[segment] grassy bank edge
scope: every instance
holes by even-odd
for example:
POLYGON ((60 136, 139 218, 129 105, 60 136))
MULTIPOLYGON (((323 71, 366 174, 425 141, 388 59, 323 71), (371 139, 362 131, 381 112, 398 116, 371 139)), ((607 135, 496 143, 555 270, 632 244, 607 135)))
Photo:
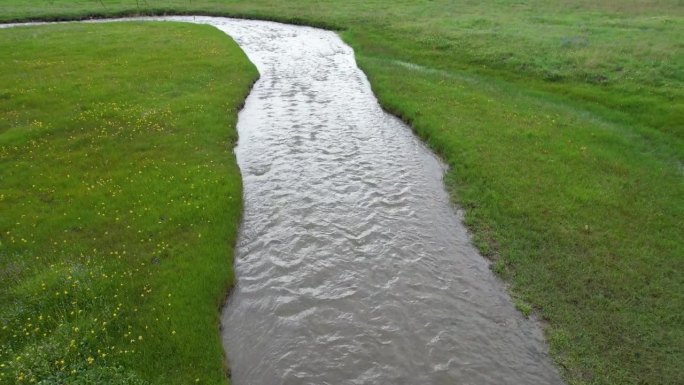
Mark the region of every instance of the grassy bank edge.
MULTIPOLYGON (((4 20, 0 23, 47 22, 64 22, 73 21, 104 20, 129 17, 164 16, 200 16, 236 18, 252 20, 261 20, 326 29, 339 33, 346 43, 352 45, 344 35, 346 27, 319 20, 314 20, 275 15, 259 12, 250 13, 232 12, 208 12, 204 10, 194 12, 187 9, 159 8, 142 10, 134 9, 119 11, 82 12, 70 14, 56 13, 38 17, 18 18, 4 20)), ((549 339, 548 328, 548 323, 543 316, 534 305, 527 302, 520 293, 517 293, 511 282, 511 277, 503 266, 496 264, 500 259, 498 243, 491 233, 484 231, 473 222, 466 221, 466 225, 473 236, 474 244, 485 258, 492 262, 491 268, 499 277, 503 279, 517 309, 527 317, 531 316, 543 325, 546 338, 549 339)), ((384 98, 377 88, 378 86, 361 59, 362 54, 355 47, 354 51, 357 63, 366 76, 382 108, 387 112, 397 117, 411 127, 412 131, 447 164, 449 164, 444 148, 436 145, 430 138, 426 131, 417 130, 410 114, 395 107, 384 98)), ((445 176, 445 185, 453 202, 458 205, 462 203, 458 194, 458 186, 445 176)), ((561 370, 566 380, 573 382, 573 376, 562 364, 557 353, 552 349, 552 357, 561 370)), ((228 299, 233 286, 231 284, 225 289, 225 293, 219 307, 223 306, 228 299)), ((224 351, 225 372, 230 376, 230 367, 229 360, 224 351)), ((221 321, 217 319, 218 329, 221 321)), ((465 206, 466 216, 469 210, 465 206)))
MULTIPOLYGON (((41 21, 46 21, 60 19, 66 19, 73 20, 76 18, 83 19, 99 17, 110 18, 110 17, 145 16, 176 15, 198 15, 233 17, 274 21, 293 24, 308 25, 322 28, 333 29, 339 31, 345 31, 344 27, 315 20, 305 20, 298 18, 292 18, 276 16, 260 12, 248 13, 214 12, 208 12, 204 11, 196 12, 191 12, 186 9, 175 11, 172 9, 157 9, 149 11, 141 12, 132 8, 130 11, 118 12, 98 12, 82 13, 70 15, 57 14, 39 18, 32 18, 32 20, 41 21)), ((469 225, 475 236, 483 242, 476 241, 476 244, 484 254, 496 261, 495 249, 496 251, 496 242, 488 238, 488 234, 477 229, 469 225)), ((387 103, 387 100, 379 96, 380 101, 384 108, 391 113, 396 115, 411 125, 415 132, 423 139, 427 141, 427 137, 415 128, 409 114, 405 114, 400 110, 387 103)), ((433 145, 428 140, 429 146, 444 158, 443 154, 439 147, 433 145)), ((495 266, 495 271, 505 274, 504 267, 500 266, 495 266)), ((448 183, 453 197, 456 186, 448 183)), ((528 308, 523 302, 519 307, 526 313, 528 308)), ((361 63, 362 68, 368 76, 368 72, 361 63)), ((26 21, 26 19, 20 19, 16 21, 26 21)), ((515 289, 512 294, 516 298, 515 289)), ((458 196, 454 200, 459 201, 458 196)), ((567 376, 570 374, 563 372, 567 376)), ((375 84, 371 83, 375 88, 375 84)), ((357 51, 357 58, 359 54, 357 51)))
MULTIPOLYGON (((212 330, 214 330, 212 337, 215 343, 218 347, 222 356, 216 355, 215 357, 218 364, 223 364, 222 374, 220 383, 229 383, 230 378, 229 377, 230 371, 225 350, 221 349, 220 327, 220 311, 227 300, 235 283, 233 267, 234 250, 238 239, 239 225, 241 223, 243 210, 241 195, 242 195, 242 188, 241 177, 239 173, 239 169, 236 162, 234 151, 235 146, 238 140, 236 127, 238 114, 241 109, 243 108, 244 104, 254 85, 259 80, 259 75, 252 63, 250 63, 246 56, 231 39, 222 32, 212 27, 206 26, 193 26, 186 23, 181 23, 179 24, 194 28, 198 28, 204 31, 204 35, 207 35, 207 30, 212 31, 208 34, 218 34, 217 41, 222 43, 226 41, 230 41, 229 46, 234 44, 234 49, 241 54, 242 57, 235 63, 240 63, 240 67, 234 71, 237 74, 248 76, 250 81, 243 85, 244 81, 237 81, 238 89, 241 95, 237 96, 233 95, 225 95, 225 98, 221 99, 217 98, 217 103, 213 107, 218 107, 218 104, 230 107, 227 109, 221 109, 218 114, 214 114, 217 118, 213 120, 222 120, 219 124, 215 124, 213 121, 209 124, 213 124, 212 128, 217 129, 215 128, 223 129, 222 141, 219 137, 220 146, 225 152, 222 153, 227 157, 223 160, 229 165, 229 169, 233 165, 238 172, 235 174, 227 175, 225 180, 228 184, 233 183, 229 190, 237 186, 239 190, 239 195, 229 204, 233 206, 231 209, 231 213, 223 213, 223 216, 232 217, 236 213, 235 221, 231 222, 230 228, 234 228, 235 230, 226 229, 224 225, 219 232, 226 232, 230 233, 228 237, 222 237, 213 245, 222 252, 212 254, 209 259, 216 261, 218 257, 225 256, 226 258, 227 273, 218 280, 212 280, 214 283, 219 281, 222 283, 211 288, 211 291, 215 293, 210 297, 205 298, 207 303, 214 303, 213 307, 215 308, 214 314, 211 320, 206 319, 213 324, 212 330), (242 71, 243 64, 239 61, 244 59, 244 64, 246 64, 244 74, 242 71), (230 106, 226 104, 230 100, 230 106)), ((212 366, 212 373, 207 373, 207 377, 214 383, 214 381, 219 382, 219 380, 213 368, 214 364, 201 363, 201 367, 212 366)), ((172 302, 175 307, 178 303, 182 303, 187 300, 184 298, 179 298, 174 294, 174 299, 168 299, 170 307, 172 302)), ((151 378, 168 376, 173 374, 165 374, 159 373, 155 374, 151 371, 146 373, 146 377, 151 378)), ((165 364, 158 361, 165 361, 161 356, 160 358, 152 361, 152 366, 159 367, 163 367, 165 364)), ((168 288, 168 282, 159 281, 155 281, 153 285, 159 284, 159 286, 168 288)), ((167 23, 171 31, 177 31, 176 27, 179 23, 167 23)), ((184 122, 186 126, 191 126, 196 122, 193 120, 184 122)), ((175 263, 175 268, 182 267, 185 262, 181 261, 180 265, 175 263)), ((160 352, 162 356, 165 354, 170 354, 171 350, 164 352, 160 352)), ((191 322, 190 326, 193 328, 199 327, 191 322)), ((178 336, 182 335, 181 329, 178 329, 178 336)), ((160 23, 150 23, 150 25, 155 24, 159 26, 163 25, 160 23)), ((123 305, 129 305, 129 303, 122 300, 123 305)), ((3 194, 2 198, 6 198, 6 196, 11 194, 3 194)), ((108 245, 103 245, 103 249, 107 249, 108 245)), ((75 263, 81 263, 77 257, 75 263)), ((161 299, 164 305, 167 299, 161 299)), ((168 270, 162 273, 168 275, 169 271, 168 270)), ((210 235, 204 238, 211 239, 211 233, 210 235)), ((144 108, 145 106, 136 106, 135 107, 144 108)), ((202 140, 201 139, 195 144, 199 144, 202 140)), ((41 28, 44 26, 36 26, 36 28, 41 28)), ((177 280, 184 278, 179 276, 177 280)), ((159 288, 155 285, 155 291, 159 288)), ((176 382, 181 379, 175 378, 176 382)), ((215 134, 213 139, 217 139, 215 134)), ((147 335, 144 340, 148 340, 147 335)), ((164 201, 159 203, 163 205, 164 201)), ((132 323, 135 325, 135 319, 132 323)), ((202 348, 203 351, 208 349, 202 348)), ((156 352, 153 348, 151 351, 156 352)), ((166 28, 166 26, 162 26, 162 28, 166 28)), ((206 264, 210 264, 209 260, 206 264)), ((177 347, 172 348, 177 350, 177 347)), ((207 350, 214 350, 213 348, 207 350)), ((230 84, 236 84, 231 82, 230 84)), ((0 246, 3 246, 0 242, 0 246)), ((63 253, 69 253, 67 251, 63 253)), ((52 257, 56 259, 57 257, 52 257)))
POLYGON ((321 20, 312 20, 295 17, 280 16, 258 12, 251 13, 235 12, 212 12, 204 10, 196 12, 186 9, 162 8, 148 8, 141 10, 134 9, 128 10, 121 10, 67 13, 59 13, 42 15, 38 17, 22 17, 4 18, 0 15, 0 24, 24 23, 37 22, 61 22, 94 20, 111 19, 133 17, 174 16, 190 16, 223 17, 252 20, 270 21, 302 26, 309 26, 334 31, 345 31, 346 27, 321 20))

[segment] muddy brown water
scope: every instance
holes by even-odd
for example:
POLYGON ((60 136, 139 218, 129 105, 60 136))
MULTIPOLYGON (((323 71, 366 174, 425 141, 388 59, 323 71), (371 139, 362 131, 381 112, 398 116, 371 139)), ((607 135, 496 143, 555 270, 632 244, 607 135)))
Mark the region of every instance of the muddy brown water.
POLYGON ((147 18, 211 24, 234 38, 261 73, 238 118, 239 144, 235 150, 244 181, 244 216, 236 252, 237 284, 222 315, 222 336, 235 385, 307 384, 563 384, 550 360, 539 325, 521 316, 500 281, 490 272, 487 261, 473 247, 458 209, 450 203, 442 181, 446 166, 423 145, 406 125, 381 109, 363 72, 356 65, 353 52, 333 31, 268 22, 206 17, 147 18))

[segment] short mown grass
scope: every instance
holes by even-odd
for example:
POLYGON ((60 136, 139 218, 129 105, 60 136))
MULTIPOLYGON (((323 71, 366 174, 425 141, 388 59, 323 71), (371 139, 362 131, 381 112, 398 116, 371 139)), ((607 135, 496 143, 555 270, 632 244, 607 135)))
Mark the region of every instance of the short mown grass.
POLYGON ((494 269, 512 284, 512 292, 524 313, 537 313, 545 322, 552 354, 570 384, 680 384, 684 375, 684 241, 684 45, 684 8, 680 0, 581 0, 573 1, 515 0, 349 1, 277 0, 122 0, 46 1, 0 0, 0 20, 54 19, 129 14, 194 13, 251 17, 338 28, 342 37, 356 50, 357 58, 384 106, 411 123, 416 131, 452 166, 446 178, 455 198, 465 209, 467 221, 481 250, 493 260, 494 269))
POLYGON ((218 309, 232 281, 232 249, 241 213, 241 178, 232 150, 237 138, 235 127, 237 111, 258 73, 233 41, 215 28, 175 23, 125 23, 117 24, 71 24, 3 29, 0 34, 0 383, 83 384, 219 384, 227 382, 218 328, 218 309))

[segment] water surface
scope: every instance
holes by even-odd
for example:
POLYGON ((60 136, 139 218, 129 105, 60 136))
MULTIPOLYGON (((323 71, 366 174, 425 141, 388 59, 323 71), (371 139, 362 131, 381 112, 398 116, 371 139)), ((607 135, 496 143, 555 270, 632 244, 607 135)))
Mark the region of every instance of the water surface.
POLYGON ((244 182, 244 218, 236 252, 237 285, 222 316, 223 336, 235 385, 316 384, 562 384, 555 368, 550 362, 539 326, 521 316, 515 309, 502 284, 489 272, 488 263, 472 246, 457 209, 451 205, 442 182, 445 166, 413 135, 409 127, 380 108, 363 73, 357 68, 352 50, 331 31, 266 22, 203 17, 170 17, 162 19, 212 24, 234 38, 262 74, 238 118, 239 142, 236 152, 244 182))
POLYGON ((546 355, 543 337, 537 325, 523 318, 515 309, 502 284, 490 272, 487 261, 474 249, 457 211, 450 203, 442 179, 446 167, 412 134, 410 128, 381 109, 364 74, 357 68, 352 50, 331 31, 266 22, 197 17, 191 20, 216 26, 234 38, 262 74, 238 118, 239 142, 236 152, 244 181, 245 213, 236 253, 237 285, 223 314, 223 339, 230 362, 234 384, 561 384, 557 372, 546 355))

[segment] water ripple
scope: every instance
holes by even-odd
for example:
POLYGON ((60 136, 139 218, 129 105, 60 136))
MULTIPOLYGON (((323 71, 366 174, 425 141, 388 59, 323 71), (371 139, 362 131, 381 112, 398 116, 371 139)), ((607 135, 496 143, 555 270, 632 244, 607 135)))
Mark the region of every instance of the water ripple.
POLYGON ((266 22, 201 17, 168 19, 212 24, 237 40, 261 74, 239 117, 239 143, 236 152, 244 179, 245 213, 237 249, 237 286, 223 315, 224 339, 236 384, 561 384, 556 370, 547 357, 539 326, 521 317, 484 260, 472 246, 443 186, 444 165, 417 140, 406 125, 381 110, 363 73, 356 66, 353 53, 333 32, 266 22))

